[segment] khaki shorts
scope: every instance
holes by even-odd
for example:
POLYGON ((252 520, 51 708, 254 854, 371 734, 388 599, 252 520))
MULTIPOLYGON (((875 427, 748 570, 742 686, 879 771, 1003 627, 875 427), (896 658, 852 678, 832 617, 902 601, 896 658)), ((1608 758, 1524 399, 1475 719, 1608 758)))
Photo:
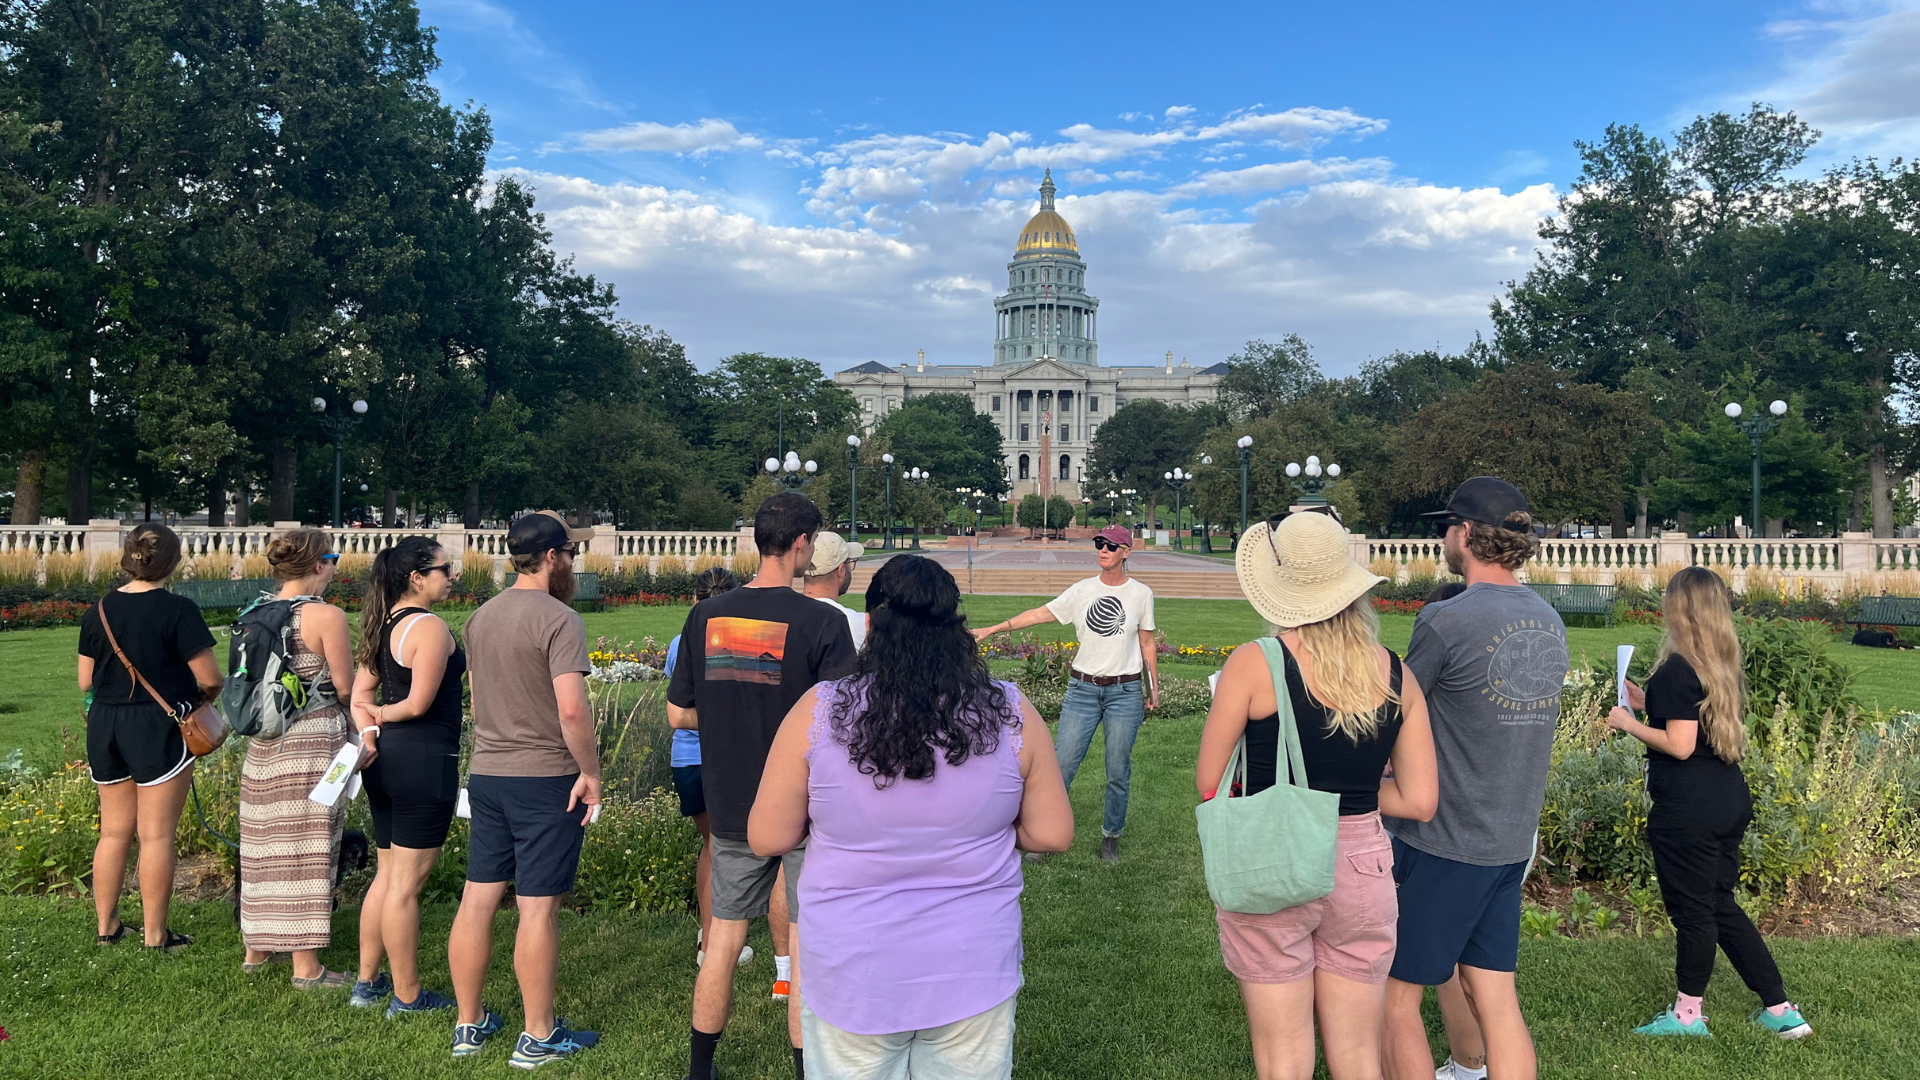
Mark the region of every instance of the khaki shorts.
POLYGON ((714 836, 711 840, 712 848, 711 885, 713 918, 742 922, 768 914, 776 877, 782 868, 786 870, 785 889, 790 921, 797 922, 799 918, 797 891, 805 856, 804 844, 783 856, 764 858, 755 854, 748 843, 714 836))
POLYGON ((1265 916, 1216 910, 1223 958, 1228 970, 1243 982, 1271 984, 1301 981, 1320 968, 1360 983, 1382 984, 1387 978, 1395 955, 1398 911, 1391 841, 1376 813, 1340 818, 1334 888, 1327 896, 1265 916))
POLYGON ((1012 1076, 1015 995, 987 1011, 935 1028, 884 1035, 862 1035, 842 1030, 819 1018, 803 1000, 802 1021, 805 1074, 813 1080, 1006 1080, 1012 1076))

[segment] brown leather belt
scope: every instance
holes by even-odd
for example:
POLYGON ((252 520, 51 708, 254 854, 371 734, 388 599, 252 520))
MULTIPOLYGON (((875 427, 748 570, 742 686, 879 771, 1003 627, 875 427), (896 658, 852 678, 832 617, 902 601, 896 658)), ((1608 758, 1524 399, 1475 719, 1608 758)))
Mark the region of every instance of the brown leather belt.
POLYGON ((1078 671, 1070 669, 1070 676, 1074 679, 1098 686, 1109 686, 1125 683, 1139 681, 1142 677, 1141 673, 1137 673, 1115 676, 1097 676, 1085 674, 1078 671))

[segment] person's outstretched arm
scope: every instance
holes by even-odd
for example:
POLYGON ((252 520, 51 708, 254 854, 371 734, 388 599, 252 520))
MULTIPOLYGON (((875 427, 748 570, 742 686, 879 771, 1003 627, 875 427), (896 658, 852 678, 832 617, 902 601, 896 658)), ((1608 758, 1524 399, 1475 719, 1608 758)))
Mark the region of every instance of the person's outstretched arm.
POLYGON ((1011 631, 1058 621, 1052 610, 1044 605, 1018 614, 1008 619, 989 627, 974 629, 971 632, 976 639, 983 639, 996 633, 1011 631))

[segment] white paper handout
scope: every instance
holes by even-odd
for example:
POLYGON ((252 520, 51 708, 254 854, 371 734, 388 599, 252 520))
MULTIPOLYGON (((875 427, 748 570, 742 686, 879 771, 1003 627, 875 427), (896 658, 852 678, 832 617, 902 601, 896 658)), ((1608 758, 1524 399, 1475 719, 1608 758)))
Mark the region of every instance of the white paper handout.
POLYGON ((462 786, 458 792, 455 812, 456 816, 465 819, 470 819, 472 815, 468 789, 462 786))
POLYGON ((1210 696, 1217 694, 1217 685, 1221 675, 1221 671, 1216 671, 1208 676, 1208 684, 1210 696))
POLYGON ((1635 646, 1628 644, 1617 645, 1616 656, 1616 678, 1617 704, 1621 707, 1630 709, 1627 687, 1629 666, 1635 651, 1635 646))
POLYGON ((349 741, 333 756, 320 781, 310 793, 309 800, 325 806, 334 806, 347 791, 350 781, 355 778, 361 750, 357 742, 349 741))

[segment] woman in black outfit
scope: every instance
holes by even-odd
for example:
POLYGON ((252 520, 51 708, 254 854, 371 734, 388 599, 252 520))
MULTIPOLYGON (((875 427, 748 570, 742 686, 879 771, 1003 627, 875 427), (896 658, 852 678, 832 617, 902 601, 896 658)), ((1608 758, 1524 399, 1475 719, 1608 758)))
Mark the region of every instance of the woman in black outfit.
POLYGON ((1739 763, 1748 745, 1744 717, 1747 687, 1726 584, 1710 570, 1691 566, 1676 573, 1665 590, 1662 607, 1667 629, 1660 662, 1643 692, 1629 684, 1629 700, 1646 711, 1650 723, 1642 724, 1624 706, 1611 709, 1608 724, 1647 744, 1647 790, 1653 802, 1647 829, 1663 900, 1676 929, 1678 995, 1675 1004, 1635 1031, 1648 1036, 1706 1036, 1708 1032, 1701 1002, 1720 948, 1761 1003, 1750 1019, 1779 1038, 1796 1039, 1811 1033, 1810 1025, 1787 997, 1779 971, 1761 935, 1735 899, 1741 841, 1752 818, 1751 796, 1739 763))
POLYGON ((431 538, 411 535, 375 556, 365 605, 352 704, 355 726, 376 755, 362 773, 376 832, 377 872, 362 905, 360 970, 349 1003, 370 1009, 390 995, 388 1016, 452 1008, 453 999, 422 987, 418 973, 419 897, 448 834, 458 797, 463 678, 467 661, 446 624, 428 609, 451 593, 451 568, 446 552, 431 538), (391 978, 379 973, 383 954, 391 968, 391 978))
POLYGON ((79 642, 78 685, 93 694, 87 717, 88 763, 101 800, 101 825, 92 868, 100 945, 118 943, 132 931, 119 920, 118 907, 127 862, 136 833, 140 841, 139 872, 146 946, 174 952, 185 948, 193 939, 168 928, 167 919, 174 874, 173 838, 191 785, 193 760, 180 729, 127 668, 113 647, 114 641, 141 676, 183 716, 218 695, 224 682, 213 654, 214 639, 194 602, 171 593, 165 586, 182 558, 178 535, 163 525, 136 525, 122 547, 121 567, 132 579, 106 595, 84 614, 79 642))

